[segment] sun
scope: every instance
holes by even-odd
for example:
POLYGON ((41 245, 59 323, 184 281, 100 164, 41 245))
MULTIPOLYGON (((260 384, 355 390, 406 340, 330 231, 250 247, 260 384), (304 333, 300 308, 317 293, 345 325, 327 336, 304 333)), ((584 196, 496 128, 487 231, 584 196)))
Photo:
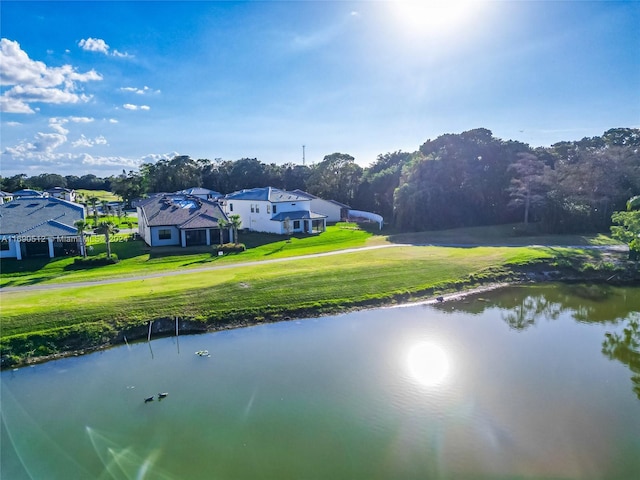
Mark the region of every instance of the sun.
POLYGON ((461 33, 460 29, 472 18, 480 2, 476 0, 458 0, 440 1, 418 0, 394 0, 390 2, 391 12, 397 19, 401 28, 409 33, 428 36, 436 36, 447 33, 461 33))
POLYGON ((410 349, 407 358, 408 369, 412 377, 422 385, 431 387, 439 385, 445 380, 449 373, 450 367, 448 356, 443 348, 433 343, 424 342, 415 345, 410 349))

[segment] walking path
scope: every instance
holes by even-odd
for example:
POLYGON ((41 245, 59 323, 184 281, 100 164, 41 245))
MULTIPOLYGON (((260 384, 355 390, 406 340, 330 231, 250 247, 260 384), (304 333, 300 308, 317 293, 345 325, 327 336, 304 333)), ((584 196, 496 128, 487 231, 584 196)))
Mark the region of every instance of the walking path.
MULTIPOLYGON (((0 293, 8 293, 24 291, 51 290, 69 288, 86 287, 122 283, 157 278, 183 275, 251 266, 278 263, 345 254, 370 250, 398 247, 421 246, 456 247, 470 248, 482 246, 503 247, 523 247, 523 245, 480 245, 458 244, 386 244, 382 245, 346 249, 328 252, 266 260, 262 260, 224 265, 217 265, 179 270, 173 270, 143 275, 138 275, 80 282, 75 282, 9 287, 0 287, 0 293)), ((530 245, 534 247, 561 248, 575 248, 616 252, 627 252, 629 248, 625 245, 589 246, 543 245, 530 245)))
POLYGON ((410 246, 401 244, 387 244, 367 247, 354 248, 314 254, 267 260, 262 260, 247 262, 176 270, 165 271, 151 274, 138 275, 80 282, 72 282, 37 285, 32 285, 12 287, 0 287, 0 293, 6 293, 24 291, 48 290, 81 287, 95 286, 145 280, 149 279, 182 275, 243 267, 276 263, 322 257, 391 247, 410 246))

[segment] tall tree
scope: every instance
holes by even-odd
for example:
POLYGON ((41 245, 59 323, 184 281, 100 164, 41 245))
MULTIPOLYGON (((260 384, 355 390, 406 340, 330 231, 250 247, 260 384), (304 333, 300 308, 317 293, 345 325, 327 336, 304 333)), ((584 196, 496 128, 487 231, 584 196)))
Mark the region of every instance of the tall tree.
POLYGON ((232 215, 231 214, 228 218, 229 220, 229 224, 233 231, 234 241, 234 242, 237 246, 239 244, 238 231, 241 226, 242 222, 241 223, 240 215, 236 214, 232 215))
POLYGON ((220 246, 224 245, 224 230, 229 228, 230 223, 223 219, 221 218, 217 220, 219 231, 220 246))
POLYGON ((114 223, 110 221, 104 221, 99 223, 97 227, 94 231, 95 233, 104 235, 107 252, 107 258, 111 258, 112 255, 111 250, 111 236, 119 231, 116 227, 114 223))
POLYGON ((362 176, 362 168, 355 163, 355 159, 351 155, 339 153, 334 153, 324 157, 323 161, 313 167, 312 172, 307 183, 307 189, 311 193, 327 200, 334 200, 346 204, 350 204, 353 200, 362 176))
POLYGON ((112 181, 112 192, 120 196, 123 200, 125 207, 131 207, 131 200, 142 197, 145 192, 144 180, 142 175, 137 172, 129 171, 127 174, 124 169, 121 174, 112 181))
POLYGON ((92 196, 87 199, 87 200, 92 207, 94 219, 94 227, 97 227, 99 222, 99 217, 98 213, 97 204, 99 200, 97 196, 92 196))
POLYGON ((614 224, 611 228, 612 236, 617 239, 629 244, 629 258, 635 260, 640 260, 640 195, 627 200, 627 210, 615 212, 612 216, 612 221, 614 224))
POLYGON ((77 230, 77 234, 79 239, 80 247, 84 258, 87 258, 87 252, 85 238, 85 230, 88 225, 84 220, 77 220, 74 224, 77 230))
POLYGON ((523 152, 518 155, 518 160, 507 168, 514 173, 509 189, 508 189, 511 199, 508 206, 517 207, 522 207, 524 211, 524 224, 527 225, 529 221, 529 216, 531 209, 541 206, 544 202, 547 189, 547 178, 545 175, 545 163, 532 154, 523 152))

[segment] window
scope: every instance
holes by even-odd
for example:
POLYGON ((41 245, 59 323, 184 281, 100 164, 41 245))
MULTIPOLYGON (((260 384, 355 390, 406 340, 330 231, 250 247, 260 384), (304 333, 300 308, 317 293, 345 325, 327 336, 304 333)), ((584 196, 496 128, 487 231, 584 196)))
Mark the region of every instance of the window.
POLYGON ((170 240, 172 237, 171 230, 169 229, 161 229, 160 231, 159 229, 158 236, 159 240, 170 240))
POLYGON ((270 214, 271 212, 271 208, 270 204, 267 204, 266 208, 267 214, 270 214))
POLYGON ((231 203, 229 203, 229 208, 230 212, 233 212, 233 204, 231 203))
POLYGON ((294 220, 293 223, 293 228, 295 229, 299 229, 300 227, 300 221, 298 220, 294 220))
POLYGON ((252 204, 250 205, 251 213, 255 213, 255 209, 254 204, 252 204))
POLYGON ((259 210, 259 204, 256 204, 255 208, 256 212, 257 213, 261 212, 259 210))
POLYGON ((277 206, 275 205, 273 205, 273 213, 276 214, 277 212, 277 206))
POLYGON ((9 250, 9 244, 8 240, 1 240, 0 243, 0 251, 5 251, 9 250))

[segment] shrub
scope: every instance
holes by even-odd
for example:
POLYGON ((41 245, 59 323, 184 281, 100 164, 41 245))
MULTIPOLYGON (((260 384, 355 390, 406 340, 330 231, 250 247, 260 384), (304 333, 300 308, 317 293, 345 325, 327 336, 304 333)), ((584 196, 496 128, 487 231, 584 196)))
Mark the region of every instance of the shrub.
POLYGON ((76 258, 74 261, 74 265, 79 266, 85 266, 87 267, 98 266, 116 264, 119 260, 116 254, 112 254, 110 258, 107 257, 106 252, 101 254, 97 255, 86 258, 76 258))
POLYGON ((245 244, 241 243, 237 244, 231 243, 226 243, 228 244, 219 245, 214 248, 219 252, 221 251, 226 254, 227 253, 237 253, 242 252, 246 250, 246 248, 245 244))

